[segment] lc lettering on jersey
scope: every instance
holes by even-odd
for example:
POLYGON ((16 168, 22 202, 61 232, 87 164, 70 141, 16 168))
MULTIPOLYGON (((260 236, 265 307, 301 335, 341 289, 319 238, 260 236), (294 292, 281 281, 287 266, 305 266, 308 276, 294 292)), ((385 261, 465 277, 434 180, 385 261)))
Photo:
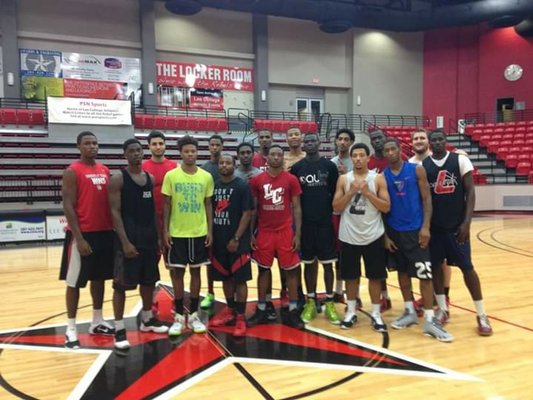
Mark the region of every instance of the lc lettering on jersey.
POLYGON ((265 195, 264 194, 264 199, 269 200, 271 199, 273 204, 275 205, 279 205, 283 204, 283 196, 284 190, 282 187, 274 189, 272 189, 272 185, 270 184, 264 184, 263 187, 265 195))
POLYGON ((438 174, 436 182, 431 185, 433 187, 436 194, 450 194, 454 192, 458 182, 456 176, 452 173, 446 170, 441 170, 438 174))

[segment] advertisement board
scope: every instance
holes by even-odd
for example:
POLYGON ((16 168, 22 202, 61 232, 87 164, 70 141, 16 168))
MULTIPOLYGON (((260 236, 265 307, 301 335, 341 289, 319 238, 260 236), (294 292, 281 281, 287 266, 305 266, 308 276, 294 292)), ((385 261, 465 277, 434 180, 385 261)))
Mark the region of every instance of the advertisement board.
POLYGON ((59 216, 46 216, 46 240, 57 240, 64 239, 67 225, 67 221, 65 215, 59 216))
POLYGON ((45 221, 44 216, 18 216, 0 216, 0 243, 15 242, 46 240, 45 221))
POLYGON ((61 97, 48 97, 48 119, 50 123, 102 125, 131 125, 131 102, 122 100, 88 99, 61 97))

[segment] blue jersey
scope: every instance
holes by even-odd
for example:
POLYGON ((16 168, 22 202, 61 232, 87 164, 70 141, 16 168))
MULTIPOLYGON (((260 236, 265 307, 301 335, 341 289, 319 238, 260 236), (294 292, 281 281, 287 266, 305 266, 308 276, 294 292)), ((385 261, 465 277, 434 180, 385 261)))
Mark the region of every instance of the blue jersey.
POLYGON ((423 206, 416 173, 416 164, 404 162, 398 175, 393 174, 388 166, 383 172, 386 180, 391 202, 391 207, 390 211, 386 216, 387 225, 397 231, 409 231, 418 230, 422 227, 423 221, 423 206))

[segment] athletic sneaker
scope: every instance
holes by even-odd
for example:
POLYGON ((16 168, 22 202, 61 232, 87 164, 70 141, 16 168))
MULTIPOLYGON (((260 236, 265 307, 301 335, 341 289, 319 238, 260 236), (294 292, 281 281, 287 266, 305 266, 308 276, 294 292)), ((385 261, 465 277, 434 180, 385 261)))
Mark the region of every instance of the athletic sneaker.
POLYGON ((324 299, 315 298, 315 306, 318 314, 322 313, 325 301, 324 299))
POLYGON ((340 324, 340 328, 345 329, 347 329, 352 328, 355 323, 357 323, 357 316, 358 315, 354 314, 351 316, 345 316, 344 320, 342 320, 340 324))
POLYGON ((438 320, 441 325, 444 325, 448 322, 449 318, 449 312, 447 311, 445 311, 439 308, 436 312, 435 314, 435 318, 438 320))
POLYGON ((214 294, 208 293, 203 299, 200 304, 200 308, 204 310, 206 310, 211 309, 214 305, 215 299, 214 294))
POLYGON ((303 329, 304 327, 304 322, 301 320, 300 315, 298 309, 294 309, 290 311, 289 310, 288 317, 285 322, 287 325, 297 329, 303 329))
POLYGON ((187 325, 189 329, 190 329, 195 333, 205 333, 206 331, 206 327, 203 322, 202 322, 198 316, 197 312, 193 312, 195 313, 189 314, 188 319, 187 325))
POLYGON ((442 342, 452 342, 454 339, 454 337, 444 329, 438 320, 434 317, 431 321, 425 321, 424 326, 424 334, 427 336, 431 336, 442 342))
POLYGON ((325 309, 325 315, 329 322, 335 325, 340 325, 341 321, 336 309, 333 301, 327 301, 324 303, 325 309))
POLYGON ((168 331, 168 335, 171 336, 180 336, 185 325, 185 319, 183 315, 179 314, 175 314, 174 321, 174 322, 171 326, 168 331))
POLYGON ((143 320, 140 325, 140 331, 145 332, 163 333, 167 333, 169 329, 168 327, 156 318, 154 317, 153 317, 149 320, 145 322, 143 320))
POLYGON ((267 301, 269 302, 266 302, 266 311, 267 317, 269 321, 273 321, 277 320, 277 313, 275 308, 272 302, 271 301, 267 301))
POLYGON ((415 310, 416 313, 418 317, 422 317, 424 314, 423 298, 419 298, 418 300, 414 300, 413 303, 415 310))
POLYGON ((391 299, 389 298, 381 297, 380 302, 381 307, 380 308, 381 313, 382 313, 392 308, 391 299))
POLYGON ((253 326, 261 324, 266 324, 269 322, 266 310, 261 310, 257 307, 256 310, 254 314, 248 320, 248 326, 253 326))
POLYGON ((286 289, 282 289, 280 292, 280 297, 281 307, 284 308, 288 308, 289 306, 289 300, 288 293, 286 289))
POLYGON ((126 351, 130 349, 130 344, 128 340, 127 341, 126 329, 122 329, 117 331, 116 332, 114 336, 114 348, 119 351, 126 351))
POLYGON ((339 293, 335 292, 334 294, 333 301, 336 303, 341 303, 346 304, 346 299, 344 293, 339 293))
POLYGON ((316 305, 315 300, 314 298, 309 298, 306 303, 304 307, 303 311, 300 316, 301 320, 305 323, 309 323, 310 322, 316 317, 317 313, 316 305))
POLYGON ((105 321, 100 321, 99 323, 95 325, 91 324, 89 328, 89 334, 94 335, 113 336, 115 333, 115 328, 105 321))
POLYGON ((405 309, 405 312, 399 317, 391 323, 391 326, 395 329, 403 329, 408 327, 412 325, 418 324, 418 317, 416 313, 410 313, 408 309, 405 309))
POLYGON ((238 337, 240 337, 245 336, 247 328, 244 314, 238 314, 235 319, 235 326, 233 332, 233 336, 238 337))
POLYGON ((80 343, 77 336, 77 332, 75 330, 71 330, 67 329, 65 333, 65 347, 71 349, 79 349, 80 347, 80 343))
POLYGON ((477 316, 478 330, 478 334, 481 336, 491 336, 493 333, 493 331, 487 315, 483 314, 485 315, 479 316, 477 316))
POLYGON ((371 317, 371 325, 374 331, 380 332, 383 333, 387 332, 387 325, 381 319, 381 323, 378 323, 376 319, 373 317, 371 317))
POLYGON ((235 324, 235 317, 234 313, 232 309, 228 307, 225 307, 224 310, 209 321, 209 325, 215 327, 226 326, 235 324))

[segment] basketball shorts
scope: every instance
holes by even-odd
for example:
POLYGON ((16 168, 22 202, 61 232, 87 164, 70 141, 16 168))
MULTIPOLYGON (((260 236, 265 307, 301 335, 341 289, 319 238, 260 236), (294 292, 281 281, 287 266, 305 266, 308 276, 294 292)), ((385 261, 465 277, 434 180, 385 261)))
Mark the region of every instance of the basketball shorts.
POLYGON ((85 287, 88 281, 98 281, 112 279, 114 270, 113 261, 113 249, 114 235, 113 231, 106 231, 88 232, 82 233, 83 238, 88 242, 93 252, 87 256, 81 256, 78 250, 77 243, 71 231, 67 230, 64 243, 60 271, 60 279, 66 281, 67 286, 77 288, 81 288, 85 287))
POLYGON ((221 281, 232 280, 236 282, 245 282, 252 279, 251 262, 251 257, 249 253, 245 254, 234 253, 230 253, 226 251, 222 251, 220 252, 212 252, 210 259, 211 259, 211 264, 209 267, 211 271, 211 276, 214 281, 221 281))
POLYGON ((185 268, 188 266, 192 268, 196 268, 209 263, 208 251, 205 245, 206 236, 193 238, 172 238, 172 245, 168 252, 168 268, 185 268))
POLYGON ((434 269, 440 268, 443 261, 446 260, 447 264, 457 266, 463 271, 469 271, 474 269, 471 258, 471 253, 470 240, 462 244, 458 243, 455 231, 441 232, 435 232, 431 231, 430 247, 431 262, 434 269))
POLYGON ((390 229, 387 234, 391 240, 395 243, 398 248, 396 251, 388 254, 388 258, 393 260, 393 264, 398 272, 405 272, 411 277, 417 278, 423 280, 428 280, 432 279, 432 268, 429 248, 421 248, 419 244, 419 230, 401 232, 390 229))
POLYGON ((324 221, 304 223, 302 225, 301 250, 301 256, 303 264, 310 264, 317 260, 324 264, 330 264, 337 261, 336 246, 336 242, 334 228, 332 221, 329 219, 324 221))
POLYGON ((149 249, 141 249, 137 248, 139 255, 133 258, 125 258, 123 250, 120 242, 117 238, 115 241, 114 268, 113 288, 121 290, 133 290, 139 285, 147 286, 154 285, 160 278, 158 263, 160 256, 159 252, 157 248, 149 249))
POLYGON ((253 251, 252 256, 253 260, 262 268, 270 268, 274 261, 277 257, 279 268, 289 270, 299 266, 300 262, 300 258, 297 251, 292 251, 291 248, 294 235, 292 227, 278 231, 259 230, 256 237, 256 242, 257 250, 253 251))
POLYGON ((365 276, 369 279, 381 280, 387 278, 386 263, 386 252, 384 248, 384 239, 383 236, 367 245, 353 245, 345 242, 341 242, 340 263, 341 278, 344 280, 351 280, 361 278, 361 258, 363 258, 365 266, 365 276))

